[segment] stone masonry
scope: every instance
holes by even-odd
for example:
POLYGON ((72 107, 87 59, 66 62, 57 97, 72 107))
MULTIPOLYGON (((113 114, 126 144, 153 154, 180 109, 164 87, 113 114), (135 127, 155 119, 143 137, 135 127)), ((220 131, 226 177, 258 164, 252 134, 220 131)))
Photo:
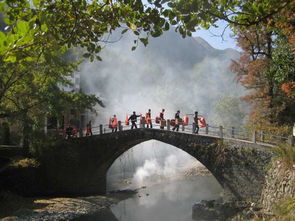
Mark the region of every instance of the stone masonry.
POLYGON ((237 199, 246 200, 257 201, 260 197, 263 185, 265 182, 265 169, 270 161, 272 156, 270 148, 249 142, 226 139, 222 139, 214 137, 162 130, 142 128, 142 129, 130 130, 75 139, 66 141, 62 141, 54 147, 43 150, 47 153, 43 155, 43 173, 46 174, 46 187, 49 194, 75 194, 82 195, 105 193, 106 189, 106 178, 107 170, 118 157, 126 151, 136 145, 142 142, 153 139, 172 145, 188 153, 202 163, 215 177, 218 181, 225 189, 230 191, 237 199))

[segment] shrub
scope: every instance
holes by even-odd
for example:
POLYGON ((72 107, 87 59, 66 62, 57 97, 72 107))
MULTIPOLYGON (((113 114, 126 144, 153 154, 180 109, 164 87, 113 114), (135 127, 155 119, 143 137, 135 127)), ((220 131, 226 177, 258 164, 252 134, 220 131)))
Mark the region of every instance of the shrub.
POLYGON ((280 200, 276 205, 275 203, 274 209, 274 213, 277 219, 277 220, 286 221, 291 221, 295 220, 295 198, 291 197, 288 198, 283 200, 280 200))
POLYGON ((37 167, 41 164, 35 159, 31 158, 24 158, 16 160, 15 160, 9 165, 12 167, 24 168, 31 167, 37 167))
POLYGON ((276 157, 280 159, 284 165, 288 168, 293 168, 293 165, 295 165, 295 146, 292 146, 286 143, 282 143, 272 149, 276 157))

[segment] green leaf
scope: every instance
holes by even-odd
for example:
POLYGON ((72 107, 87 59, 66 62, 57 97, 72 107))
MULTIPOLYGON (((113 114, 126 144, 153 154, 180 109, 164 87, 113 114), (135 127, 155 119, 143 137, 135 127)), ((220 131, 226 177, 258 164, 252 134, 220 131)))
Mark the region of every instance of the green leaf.
POLYGON ((28 22, 27 22, 20 20, 17 22, 17 28, 18 32, 22 34, 26 34, 29 30, 29 26, 28 22))
POLYGON ((1 2, 0 5, 0 11, 4 11, 6 6, 6 3, 5 2, 1 2))
POLYGON ((92 55, 89 53, 84 53, 83 56, 84 58, 88 58, 92 55))
POLYGON ((16 61, 16 57, 14 56, 10 56, 4 60, 7 62, 10 62, 15 63, 16 61))
POLYGON ((151 34, 152 37, 158 37, 162 34, 162 30, 155 30, 157 31, 152 31, 151 34))
POLYGON ((46 24, 42 24, 41 26, 41 30, 44 32, 47 32, 48 30, 48 28, 46 24))
POLYGON ((0 45, 4 45, 4 41, 6 41, 6 36, 1 30, 0 33, 0 45))
POLYGON ((34 59, 35 58, 29 56, 24 59, 26 61, 33 61, 34 59))
POLYGON ((33 0, 33 3, 35 7, 39 7, 41 1, 39 0, 33 0))
POLYGON ((133 52, 136 48, 136 46, 133 46, 131 49, 133 52))
POLYGON ((140 41, 145 45, 143 46, 147 46, 148 42, 148 38, 140 38, 140 41))
POLYGON ((93 62, 94 60, 94 56, 92 54, 90 57, 90 61, 93 62))
POLYGON ((166 21, 164 28, 165 31, 168 31, 170 27, 169 23, 167 22, 166 21))
POLYGON ((129 29, 125 28, 127 29, 125 29, 120 33, 122 34, 126 33, 129 29))

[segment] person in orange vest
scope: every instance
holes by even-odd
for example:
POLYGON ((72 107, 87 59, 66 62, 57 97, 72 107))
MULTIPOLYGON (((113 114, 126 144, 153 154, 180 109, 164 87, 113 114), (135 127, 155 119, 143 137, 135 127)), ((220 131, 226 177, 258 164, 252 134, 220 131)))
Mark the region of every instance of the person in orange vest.
POLYGON ((151 110, 150 108, 146 114, 145 118, 146 120, 147 128, 149 128, 149 125, 151 129, 152 127, 152 123, 151 114, 151 110))
POLYGON ((198 111, 196 111, 194 117, 194 121, 195 125, 194 132, 196 134, 198 134, 199 128, 199 126, 198 122, 200 118, 198 116, 198 111))
MULTIPOLYGON (((159 116, 161 121, 165 120, 164 117, 164 115, 165 109, 161 109, 163 110, 161 111, 159 116)), ((160 129, 164 129, 164 126, 160 126, 160 129)))
POLYGON ((116 115, 113 115, 112 122, 112 132, 117 132, 118 123, 116 115))
POLYGON ((90 120, 86 126, 86 136, 90 136, 91 135, 92 136, 93 135, 92 132, 92 124, 90 120))
POLYGON ((175 125, 172 129, 174 132, 175 130, 176 128, 176 131, 179 131, 179 127, 180 115, 180 111, 178 110, 175 115, 175 125))

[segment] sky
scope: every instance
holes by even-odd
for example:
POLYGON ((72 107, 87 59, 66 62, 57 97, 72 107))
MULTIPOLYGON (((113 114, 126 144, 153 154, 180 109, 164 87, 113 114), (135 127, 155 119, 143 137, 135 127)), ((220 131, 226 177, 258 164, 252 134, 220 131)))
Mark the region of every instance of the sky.
POLYGON ((227 24, 226 22, 222 21, 221 21, 216 24, 220 27, 216 28, 212 27, 208 30, 200 29, 193 33, 193 37, 201 37, 207 41, 211 46, 217 49, 221 49, 232 48, 238 50, 239 50, 238 46, 236 45, 236 41, 235 39, 231 37, 232 32, 229 27, 227 28, 226 29, 222 39, 220 36, 222 33, 227 24))

